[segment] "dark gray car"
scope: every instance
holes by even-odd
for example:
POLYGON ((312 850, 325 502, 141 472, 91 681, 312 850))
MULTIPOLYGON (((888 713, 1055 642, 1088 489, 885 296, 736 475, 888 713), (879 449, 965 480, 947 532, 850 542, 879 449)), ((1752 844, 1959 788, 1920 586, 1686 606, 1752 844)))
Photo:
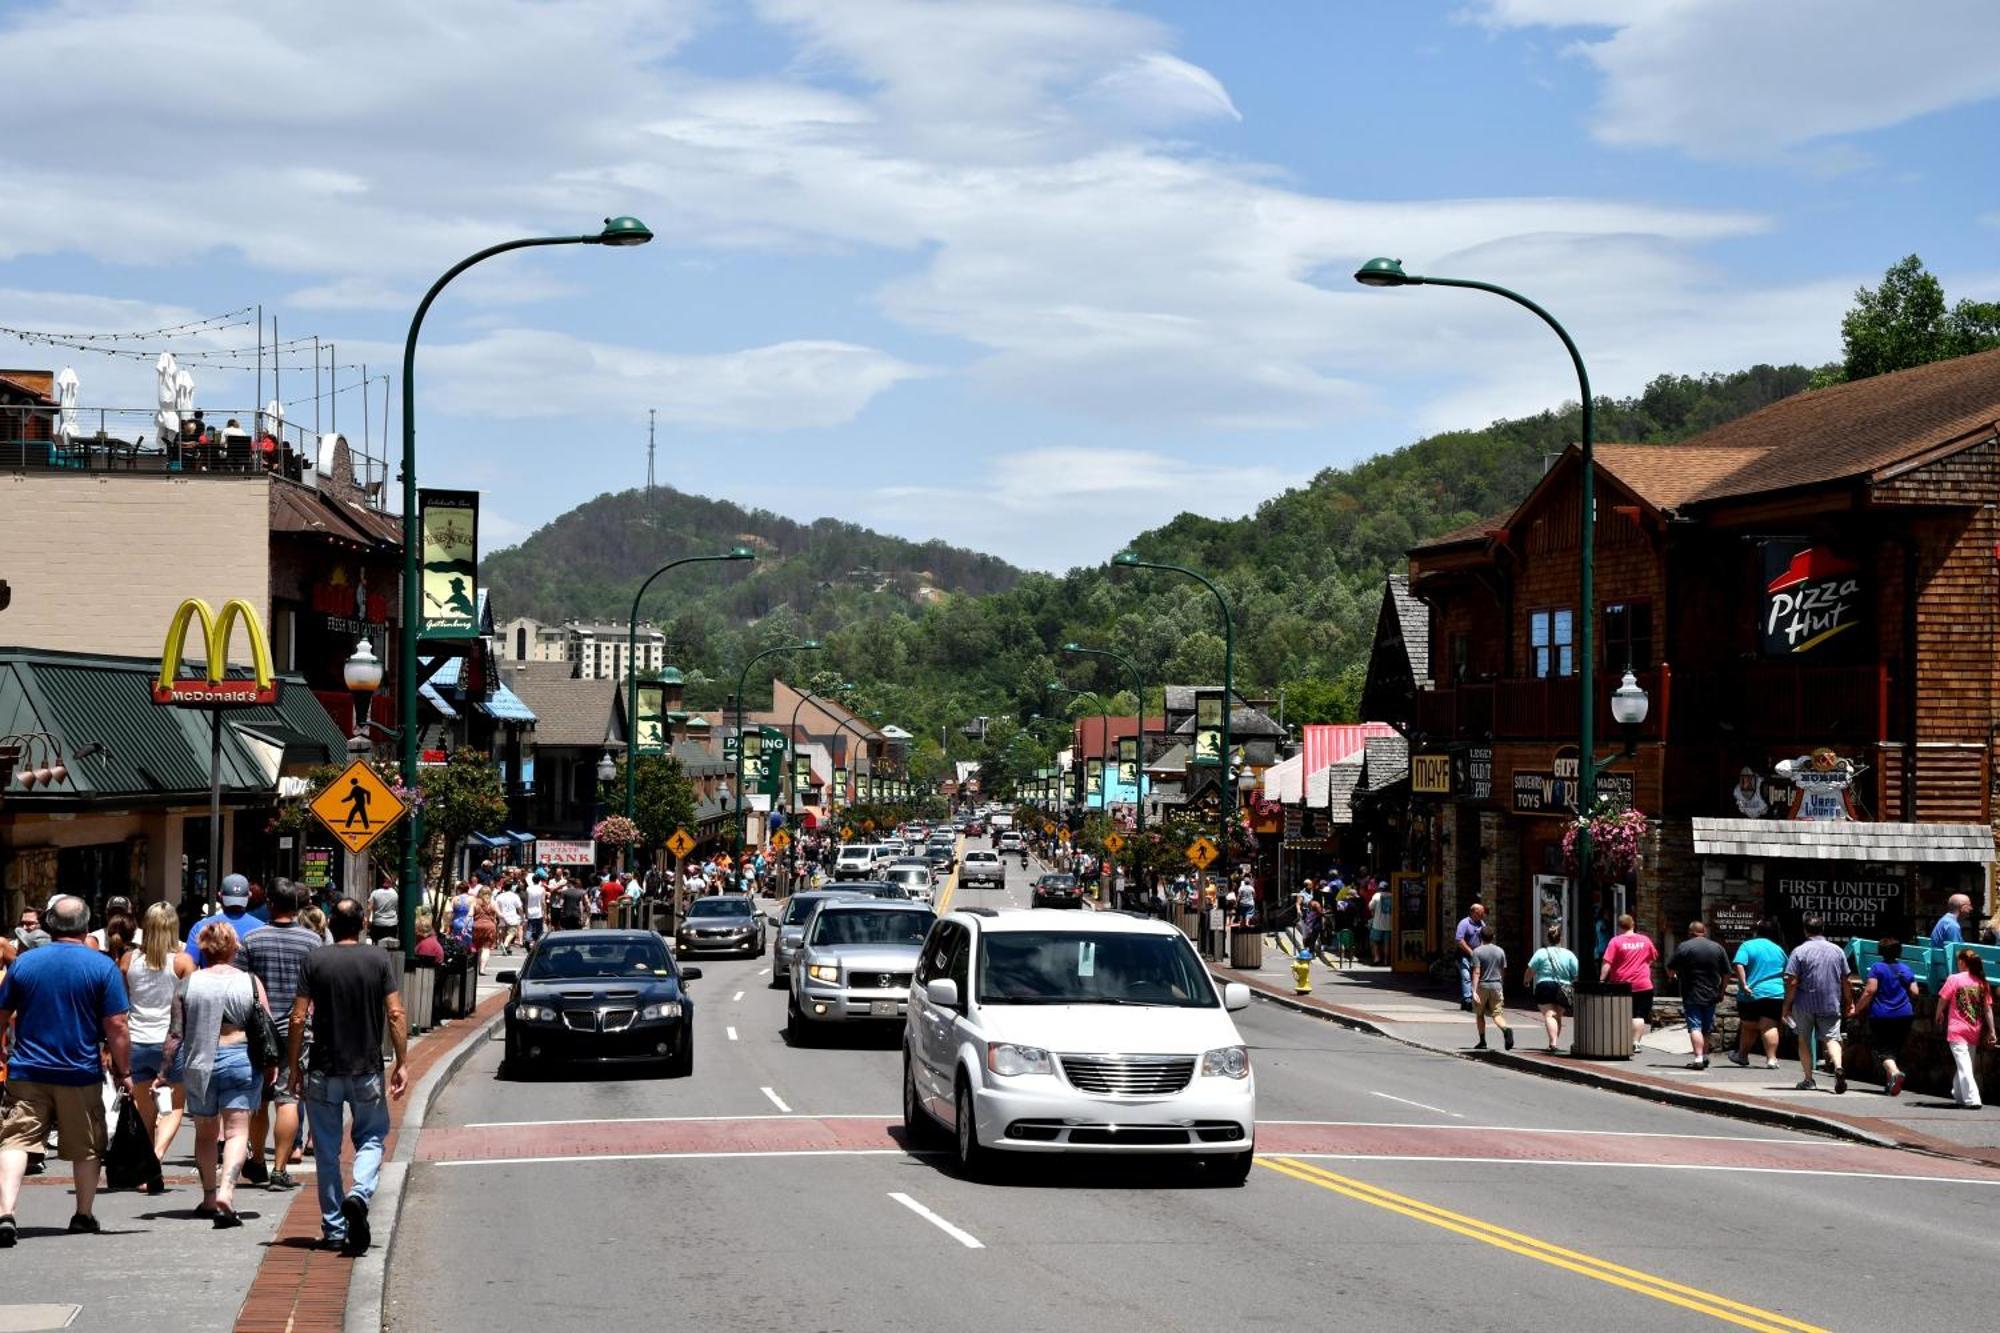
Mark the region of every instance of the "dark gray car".
POLYGON ((752 957, 761 956, 765 950, 766 934, 765 920, 749 897, 744 895, 719 895, 692 900, 676 932, 676 950, 683 957, 699 952, 739 952, 752 957))

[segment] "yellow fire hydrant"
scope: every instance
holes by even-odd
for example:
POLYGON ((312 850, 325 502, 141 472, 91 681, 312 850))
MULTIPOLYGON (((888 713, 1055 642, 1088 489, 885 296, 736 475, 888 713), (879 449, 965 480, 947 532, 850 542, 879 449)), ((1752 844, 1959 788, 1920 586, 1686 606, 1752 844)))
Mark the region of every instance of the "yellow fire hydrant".
POLYGON ((1302 950, 1292 962, 1291 967, 1294 979, 1295 994, 1302 995, 1309 994, 1312 989, 1310 978, 1311 962, 1311 953, 1302 950))

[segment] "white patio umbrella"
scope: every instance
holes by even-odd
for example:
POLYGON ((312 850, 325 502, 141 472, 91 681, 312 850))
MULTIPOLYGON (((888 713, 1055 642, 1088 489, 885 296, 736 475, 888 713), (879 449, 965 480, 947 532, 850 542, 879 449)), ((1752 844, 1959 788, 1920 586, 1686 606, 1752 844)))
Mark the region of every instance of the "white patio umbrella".
POLYGON ((73 368, 66 367, 56 376, 55 385, 59 411, 56 432, 60 443, 65 447, 71 445, 78 433, 79 421, 78 402, 79 380, 73 368))
POLYGON ((282 402, 274 398, 267 403, 262 414, 263 418, 262 429, 276 438, 282 438, 282 430, 284 422, 284 410, 282 402))
POLYGON ((163 352, 156 363, 157 381, 157 399, 156 428, 159 443, 163 449, 172 449, 179 442, 180 418, 176 408, 178 367, 172 352, 163 352))
POLYGON ((193 378, 189 372, 183 369, 177 371, 174 382, 176 411, 184 420, 195 412, 195 386, 193 378))

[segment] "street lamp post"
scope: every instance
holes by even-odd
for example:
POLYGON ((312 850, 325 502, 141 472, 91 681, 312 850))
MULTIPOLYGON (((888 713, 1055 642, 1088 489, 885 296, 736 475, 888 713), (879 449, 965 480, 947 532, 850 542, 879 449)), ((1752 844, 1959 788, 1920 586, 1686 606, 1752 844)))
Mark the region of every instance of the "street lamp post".
POLYGON ((1131 550, 1114 556, 1114 566, 1161 570, 1178 573, 1194 579, 1207 588, 1214 597, 1221 612, 1225 639, 1224 697, 1221 720, 1221 765, 1218 786, 1220 853, 1223 876, 1226 881, 1231 859, 1231 825, 1234 802, 1233 784, 1230 777, 1231 725, 1235 695, 1233 685, 1233 619, 1227 600, 1214 582, 1196 571, 1182 566, 1144 560, 1131 550))
MULTIPOLYGON (((371 642, 365 636, 358 643, 353 653, 343 664, 343 679, 353 701, 353 725, 346 749, 353 757, 366 761, 372 754, 371 732, 373 700, 381 685, 384 673, 383 665, 373 652, 371 642)), ((344 864, 344 893, 365 907, 372 889, 368 868, 371 862, 366 850, 359 853, 348 852, 344 864)))
MULTIPOLYGON (((861 756, 866 757, 867 737, 849 718, 835 717, 836 735, 843 731, 851 732, 861 744, 861 756)), ((851 793, 858 789, 857 770, 853 764, 845 762, 846 758, 843 746, 842 764, 848 771, 848 784, 846 805, 852 805, 851 793)), ((830 812, 833 807, 829 804, 830 812)))
MULTIPOLYGON (((1130 673, 1137 702, 1137 713, 1135 725, 1135 747, 1138 763, 1135 779, 1135 836, 1143 847, 1146 828, 1145 789, 1144 701, 1145 685, 1143 676, 1135 662, 1129 657, 1111 650, 1088 648, 1072 642, 1061 645, 1064 655, 1101 657, 1119 663, 1130 673)), ((1142 892, 1147 887, 1141 883, 1142 892)))
MULTIPOLYGON (((1534 313, 1558 336, 1571 359, 1578 380, 1581 406, 1580 553, 1578 627, 1578 679, 1580 700, 1577 799, 1578 813, 1587 818, 1596 796, 1595 720, 1594 597, 1594 420, 1592 395, 1584 360, 1569 333, 1545 308, 1517 292, 1483 281, 1407 274, 1397 259, 1377 258, 1369 260, 1353 275, 1359 284, 1376 287, 1427 285, 1470 289, 1497 295, 1534 313)), ((1579 828, 1575 843, 1577 873, 1571 885, 1569 912, 1573 942, 1583 954, 1582 944, 1593 920, 1589 886, 1593 849, 1587 823, 1579 828)))
POLYGON ((809 639, 794 643, 777 645, 756 654, 746 661, 739 675, 739 683, 735 701, 735 729, 737 744, 736 784, 737 790, 737 825, 735 843, 738 854, 744 851, 748 795, 744 782, 744 765, 745 753, 743 716, 744 712, 744 698, 749 670, 759 661, 772 656, 793 651, 817 651, 823 648, 818 641, 809 639))
POLYGON ((641 601, 653 581, 676 567, 693 563, 751 560, 755 558, 754 552, 739 545, 726 553, 686 557, 669 562, 656 570, 641 583, 634 597, 628 627, 626 731, 626 769, 623 812, 627 818, 635 818, 637 741, 638 721, 637 709, 636 628, 641 601))
MULTIPOLYGON (((654 234, 635 217, 607 218, 601 232, 585 235, 521 238, 489 247, 464 258, 438 278, 420 301, 408 329, 403 366, 402 454, 401 458, 403 567, 400 593, 402 625, 399 653, 398 701, 401 785, 414 791, 418 776, 418 640, 422 621, 420 536, 417 509, 416 438, 414 418, 414 358, 423 319, 442 290, 461 273, 488 258, 519 249, 558 245, 591 244, 624 247, 645 244, 654 234)), ((401 945, 406 954, 415 954, 414 922, 421 895, 418 859, 422 836, 422 813, 419 808, 405 821, 399 914, 401 945)))

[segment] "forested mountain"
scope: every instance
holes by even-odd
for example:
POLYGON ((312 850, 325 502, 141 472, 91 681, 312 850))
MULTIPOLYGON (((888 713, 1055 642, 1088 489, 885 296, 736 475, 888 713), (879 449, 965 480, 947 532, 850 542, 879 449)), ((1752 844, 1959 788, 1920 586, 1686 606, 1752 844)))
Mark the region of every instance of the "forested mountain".
MULTIPOLYGON (((1224 650, 1214 599, 1198 583, 1166 574, 1093 567, 1058 576, 1023 574, 998 560, 938 544, 915 544, 826 519, 810 524, 666 490, 650 505, 638 491, 599 497, 487 560, 487 580, 502 615, 625 617, 636 584, 665 559, 747 543, 765 556, 755 564, 681 569, 649 595, 646 613, 668 630, 671 659, 691 675, 690 703, 715 707, 750 653, 792 639, 815 636, 827 645, 821 655, 761 663, 749 698, 759 698, 774 670, 825 690, 853 681, 849 703, 916 732, 926 760, 939 762, 939 731, 982 715, 1002 720, 978 751, 992 757, 1026 724, 1037 742, 1011 751, 1022 765, 1049 751, 1069 710, 1096 704, 1049 692, 1050 681, 1113 695, 1127 683, 1109 662, 1061 658, 1064 641, 1125 652, 1142 668, 1156 709, 1160 682, 1219 681, 1224 650)), ((1434 436, 1347 468, 1330 469, 1233 521, 1186 514, 1132 541, 1142 555, 1202 569, 1225 589, 1236 621, 1236 681, 1249 694, 1287 693, 1288 722, 1351 718, 1385 575, 1404 566, 1406 549, 1424 539, 1511 508, 1580 429, 1578 406, 1434 436)), ((1599 440, 1660 443, 1684 438, 1806 388, 1813 372, 1802 366, 1761 366, 1731 374, 1659 377, 1635 398, 1596 402, 1599 440)), ((951 733, 956 758, 971 748, 951 733)))

